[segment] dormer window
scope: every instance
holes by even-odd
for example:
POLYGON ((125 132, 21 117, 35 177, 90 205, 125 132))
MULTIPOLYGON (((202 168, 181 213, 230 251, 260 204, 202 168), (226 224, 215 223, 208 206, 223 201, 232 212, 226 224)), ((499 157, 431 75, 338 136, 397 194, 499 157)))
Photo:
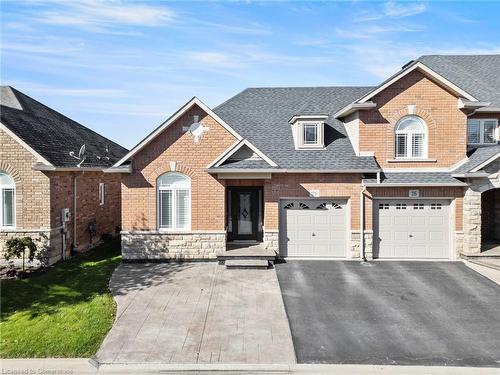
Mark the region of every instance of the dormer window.
POLYGON ((292 126, 292 131, 296 150, 297 149, 320 149, 324 148, 324 122, 328 116, 324 115, 308 115, 306 116, 293 116, 291 120, 289 121, 292 126))
POLYGON ((306 145, 312 145, 317 146, 319 142, 319 130, 320 124, 318 123, 304 123, 303 126, 303 144, 306 145))

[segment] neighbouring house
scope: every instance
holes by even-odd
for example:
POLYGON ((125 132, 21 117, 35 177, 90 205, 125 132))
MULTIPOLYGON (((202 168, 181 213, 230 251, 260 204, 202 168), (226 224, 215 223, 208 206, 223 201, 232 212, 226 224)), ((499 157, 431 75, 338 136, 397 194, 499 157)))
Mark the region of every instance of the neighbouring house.
POLYGON ((119 231, 121 223, 121 198, 120 175, 103 172, 127 153, 126 149, 11 87, 1 85, 0 131, 0 253, 7 240, 14 237, 28 236, 36 240, 40 250, 39 255, 42 264, 52 264, 59 260, 69 257, 72 251, 82 251, 98 241, 102 234, 113 234, 119 231))
POLYGON ((500 152, 499 137, 500 101, 500 55, 474 55, 454 56, 432 55, 414 60, 376 87, 309 87, 249 88, 211 110, 195 96, 109 169, 122 175, 122 252, 125 259, 213 259, 231 243, 257 242, 285 257, 317 258, 456 259, 462 254, 478 254, 490 243, 500 244, 500 152))

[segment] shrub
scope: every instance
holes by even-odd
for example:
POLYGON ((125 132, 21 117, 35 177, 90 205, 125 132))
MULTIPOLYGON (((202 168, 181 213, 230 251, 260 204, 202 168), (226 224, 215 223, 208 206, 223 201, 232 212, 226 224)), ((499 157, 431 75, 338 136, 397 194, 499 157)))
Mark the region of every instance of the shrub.
POLYGON ((5 259, 8 260, 13 257, 19 258, 22 257, 22 275, 26 274, 25 273, 25 265, 26 251, 28 251, 28 256, 29 262, 32 262, 35 256, 37 250, 37 246, 33 241, 31 237, 23 237, 19 238, 12 238, 6 241, 6 246, 5 259))

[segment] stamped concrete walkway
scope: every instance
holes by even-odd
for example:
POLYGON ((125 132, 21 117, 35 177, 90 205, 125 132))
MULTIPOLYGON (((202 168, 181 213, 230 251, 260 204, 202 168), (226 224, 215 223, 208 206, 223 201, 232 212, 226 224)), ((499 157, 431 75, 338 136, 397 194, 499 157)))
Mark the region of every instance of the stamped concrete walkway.
POLYGON ((117 303, 116 321, 95 357, 99 363, 157 363, 174 364, 178 363, 203 364, 217 363, 240 364, 288 364, 295 363, 294 349, 275 270, 229 270, 214 263, 171 263, 167 264, 123 264, 117 268, 110 282, 110 288, 117 303))

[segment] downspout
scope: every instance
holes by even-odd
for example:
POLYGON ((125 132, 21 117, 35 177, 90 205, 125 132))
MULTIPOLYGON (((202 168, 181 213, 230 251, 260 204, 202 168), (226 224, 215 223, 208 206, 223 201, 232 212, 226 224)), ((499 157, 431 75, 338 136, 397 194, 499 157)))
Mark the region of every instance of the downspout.
POLYGON ((77 174, 73 175, 73 251, 76 252, 77 248, 77 195, 76 197, 77 191, 77 174))
POLYGON ((365 251, 364 230, 364 193, 366 190, 366 186, 363 186, 363 189, 360 194, 360 258, 362 262, 366 262, 367 260, 365 255, 365 251))

